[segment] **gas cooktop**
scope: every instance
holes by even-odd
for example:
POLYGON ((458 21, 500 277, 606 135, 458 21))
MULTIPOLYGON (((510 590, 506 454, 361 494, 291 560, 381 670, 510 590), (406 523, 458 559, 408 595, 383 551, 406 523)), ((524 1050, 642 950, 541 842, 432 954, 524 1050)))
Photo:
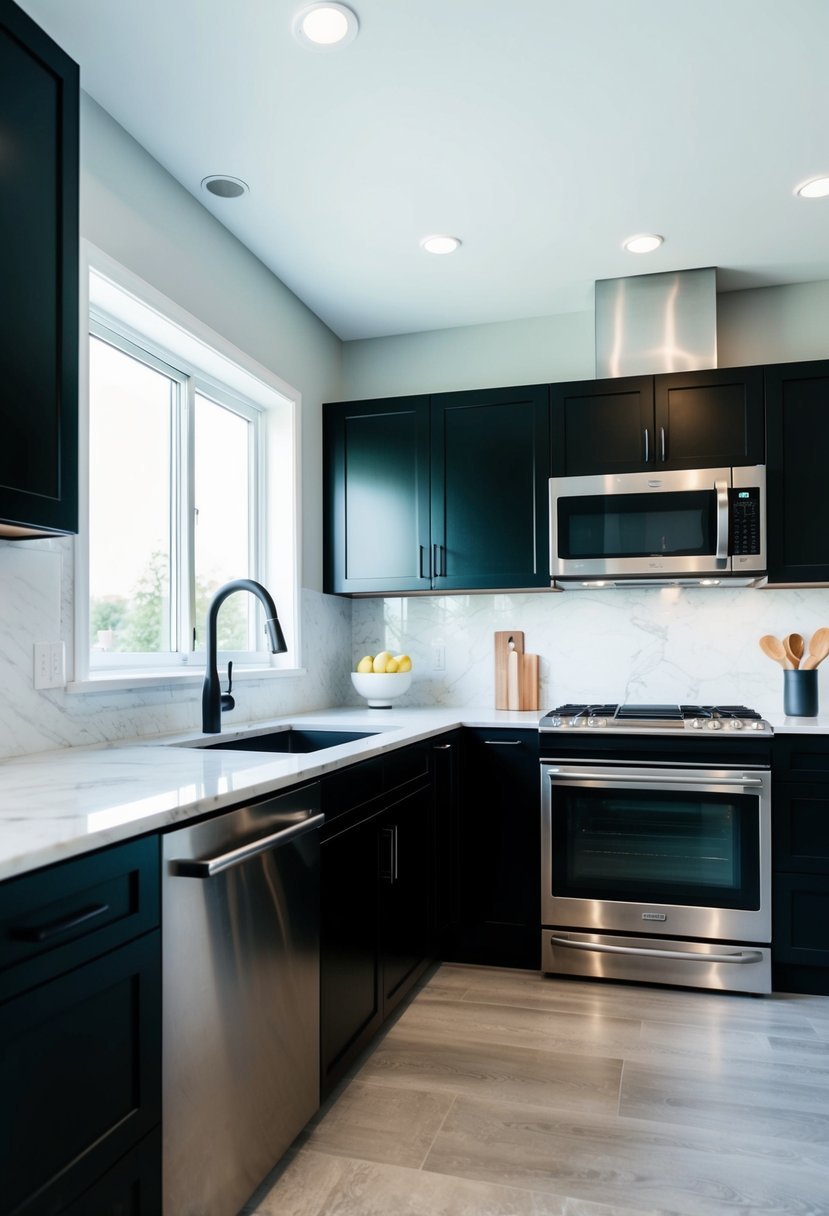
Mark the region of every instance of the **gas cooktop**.
POLYGON ((610 728, 632 732, 655 730, 702 731, 724 731, 733 732, 744 730, 770 735, 771 727, 757 712, 742 706, 729 705, 713 706, 696 706, 661 704, 565 704, 549 712, 541 719, 539 727, 542 732, 576 729, 603 729, 610 728))

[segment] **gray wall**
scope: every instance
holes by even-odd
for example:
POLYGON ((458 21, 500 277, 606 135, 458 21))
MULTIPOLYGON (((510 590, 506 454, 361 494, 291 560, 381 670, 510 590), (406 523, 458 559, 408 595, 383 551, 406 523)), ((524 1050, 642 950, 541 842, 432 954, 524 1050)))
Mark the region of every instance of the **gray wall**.
POLYGON ((318 480, 321 463, 321 403, 339 394, 342 346, 338 338, 278 279, 179 184, 92 99, 83 94, 81 117, 81 235, 302 392, 303 503, 303 586, 321 590, 321 505, 318 480))
MULTIPOLYGON (((592 378, 595 374, 593 313, 576 313, 526 320, 350 342, 343 346, 343 400, 442 390, 592 378)), ((823 281, 782 287, 755 289, 718 295, 718 363, 723 367, 829 357, 829 282, 823 281)))

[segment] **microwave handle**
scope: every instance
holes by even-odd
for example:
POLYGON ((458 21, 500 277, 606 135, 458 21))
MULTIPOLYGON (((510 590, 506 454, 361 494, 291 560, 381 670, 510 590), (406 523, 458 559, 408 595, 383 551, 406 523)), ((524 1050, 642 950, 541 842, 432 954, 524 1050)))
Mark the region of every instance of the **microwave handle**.
POLYGON ((718 565, 726 566, 729 552, 729 504, 728 483, 724 480, 716 480, 714 485, 717 501, 716 549, 715 558, 718 565))

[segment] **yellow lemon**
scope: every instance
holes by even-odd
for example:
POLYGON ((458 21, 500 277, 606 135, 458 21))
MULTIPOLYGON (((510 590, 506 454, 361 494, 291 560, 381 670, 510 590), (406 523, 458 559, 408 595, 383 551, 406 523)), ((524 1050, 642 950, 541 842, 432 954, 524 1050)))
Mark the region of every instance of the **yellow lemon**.
POLYGON ((397 672, 399 668, 398 660, 393 657, 388 659, 385 670, 386 674, 392 674, 397 672))
POLYGON ((374 657, 372 668, 374 673, 385 673, 387 662, 393 657, 389 651, 382 651, 374 657))
POLYGON ((397 664, 396 670, 399 672, 407 672, 412 670, 412 661, 409 656, 405 654, 402 654, 394 657, 397 664))
POLYGON ((359 673, 369 673, 373 671, 373 656, 367 655, 361 659, 357 665, 356 670, 359 673))

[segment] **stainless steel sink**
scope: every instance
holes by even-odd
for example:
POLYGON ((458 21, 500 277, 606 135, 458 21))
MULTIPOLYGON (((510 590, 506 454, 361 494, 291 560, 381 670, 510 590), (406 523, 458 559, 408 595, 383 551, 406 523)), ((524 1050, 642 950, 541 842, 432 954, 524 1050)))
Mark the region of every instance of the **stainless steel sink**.
POLYGON ((196 747, 202 749, 244 751, 291 754, 306 754, 367 738, 383 732, 291 728, 287 727, 266 733, 239 738, 181 743, 173 746, 196 747))

